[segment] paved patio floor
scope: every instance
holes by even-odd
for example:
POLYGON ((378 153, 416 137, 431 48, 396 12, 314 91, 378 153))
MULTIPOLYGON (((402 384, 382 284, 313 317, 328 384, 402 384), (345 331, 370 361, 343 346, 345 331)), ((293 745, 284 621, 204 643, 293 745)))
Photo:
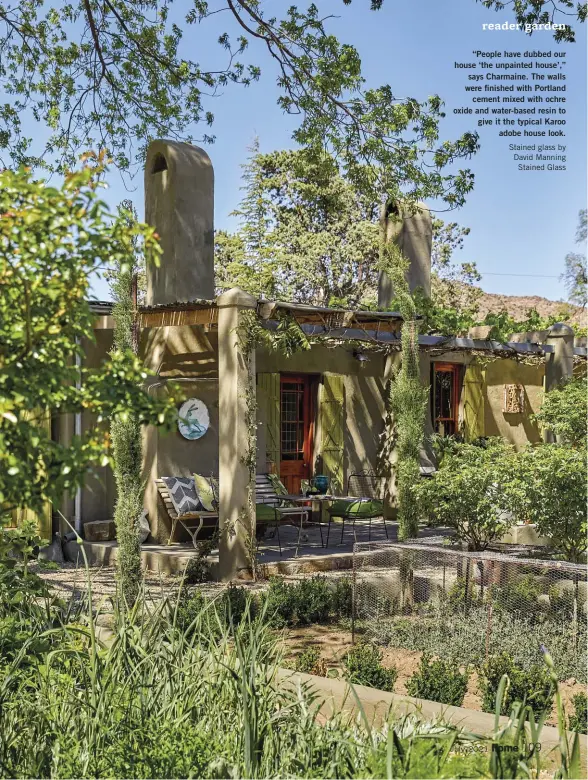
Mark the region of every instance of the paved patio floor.
MULTIPOLYGON (((309 525, 303 529, 297 556, 297 547, 299 528, 289 525, 280 527, 281 556, 277 536, 270 530, 260 542, 258 550, 258 560, 260 564, 299 559, 309 559, 352 556, 354 542, 398 542, 398 523, 386 520, 386 529, 382 518, 374 518, 371 523, 371 534, 367 521, 356 522, 355 527, 350 523, 346 523, 343 531, 341 523, 332 523, 329 536, 329 546, 326 548, 327 526, 309 525), (326 546, 321 546, 321 531, 323 542, 326 546)), ((419 532, 419 539, 436 539, 441 543, 446 536, 451 535, 450 529, 445 529, 422 527, 419 532)))

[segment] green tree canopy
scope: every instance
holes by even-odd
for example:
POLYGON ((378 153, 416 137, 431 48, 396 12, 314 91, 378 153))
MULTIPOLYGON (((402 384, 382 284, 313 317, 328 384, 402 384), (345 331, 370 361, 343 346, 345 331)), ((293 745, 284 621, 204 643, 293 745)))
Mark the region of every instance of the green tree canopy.
POLYGON ((374 301, 377 282, 378 225, 376 204, 364 201, 339 171, 334 159, 328 155, 317 158, 302 150, 274 152, 260 155, 255 145, 244 173, 245 194, 240 207, 233 213, 240 219, 240 229, 233 235, 220 230, 216 237, 216 266, 218 287, 240 286, 256 295, 262 294, 270 298, 303 302, 324 306, 340 305, 354 307, 374 301))
POLYGON ((544 395, 540 411, 534 416, 543 431, 549 430, 567 444, 574 447, 585 446, 588 436, 588 386, 586 376, 573 378, 560 384, 544 395))
POLYGON ((366 89, 359 54, 353 46, 341 42, 328 30, 332 4, 289 7, 279 19, 258 0, 229 0, 225 2, 137 0, 73 0, 64 4, 44 0, 23 0, 9 7, 0 4, 0 83, 7 98, 0 108, 0 150, 5 150, 4 164, 39 164, 61 172, 74 164, 80 150, 105 148, 123 172, 141 163, 147 143, 155 137, 210 141, 214 99, 232 85, 246 85, 261 77, 254 46, 269 54, 277 79, 280 109, 300 117, 294 140, 318 153, 326 148, 335 154, 356 185, 364 190, 393 196, 403 191, 410 200, 440 198, 452 207, 461 205, 474 180, 469 169, 453 171, 450 164, 470 156, 479 146, 476 133, 467 133, 453 141, 440 141, 439 123, 443 116, 441 97, 433 95, 422 103, 411 97, 399 98, 390 85, 366 89), (202 63, 193 58, 187 41, 198 30, 211 30, 227 60, 222 64, 202 63), (50 136, 27 137, 23 128, 27 117, 47 126, 50 136))
MULTIPOLYGON (((363 197, 329 154, 316 157, 305 150, 287 150, 261 154, 256 140, 243 167, 244 194, 239 208, 232 213, 240 220, 236 232, 218 231, 216 235, 216 268, 218 289, 239 286, 253 294, 321 305, 357 307, 371 307, 376 304, 378 275, 379 218, 380 206, 376 200, 363 197)), ((475 321, 476 301, 482 292, 473 284, 480 279, 474 262, 455 262, 453 255, 461 246, 470 229, 434 217, 433 223, 432 278, 432 302, 418 298, 419 310, 430 312, 433 326, 444 317, 456 328, 467 315, 467 325, 475 321)))
POLYGON ((469 550, 483 550, 506 533, 515 520, 509 513, 511 506, 509 487, 512 482, 512 465, 515 455, 513 449, 500 439, 490 439, 482 446, 451 441, 433 478, 416 483, 412 489, 414 501, 423 518, 427 516, 436 523, 453 528, 459 540, 467 542, 469 550))
POLYGON ((96 425, 67 445, 52 440, 49 431, 40 423, 49 413, 56 417, 68 413, 83 412, 96 415, 98 421, 116 417, 126 418, 131 407, 140 422, 165 422, 176 411, 167 403, 150 397, 142 387, 147 376, 139 360, 128 350, 112 354, 98 369, 84 366, 84 345, 94 339, 94 316, 87 301, 90 273, 110 262, 123 267, 132 263, 135 239, 157 256, 158 246, 151 227, 130 224, 122 218, 112 218, 97 196, 94 180, 96 169, 89 166, 67 176, 61 189, 49 186, 24 170, 0 172, 0 407, 0 515, 19 507, 39 510, 46 501, 58 501, 64 491, 76 487, 91 464, 109 462, 110 440, 107 425, 96 425))
POLYGON ((508 486, 512 509, 518 517, 536 524, 538 533, 550 539, 553 546, 561 551, 567 560, 578 562, 584 561, 587 544, 586 485, 586 447, 574 448, 557 444, 541 444, 537 446, 529 446, 517 455, 512 464, 512 478, 508 486))

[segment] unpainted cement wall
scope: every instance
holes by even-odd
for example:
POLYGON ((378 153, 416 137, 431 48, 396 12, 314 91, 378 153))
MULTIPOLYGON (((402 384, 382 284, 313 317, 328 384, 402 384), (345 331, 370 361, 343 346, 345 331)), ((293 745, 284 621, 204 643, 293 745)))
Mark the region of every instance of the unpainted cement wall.
POLYGON ((536 363, 528 365, 509 359, 500 359, 486 364, 484 375, 485 405, 484 431, 486 436, 501 436, 519 450, 528 444, 542 441, 538 425, 531 420, 531 415, 539 411, 543 397, 544 363, 536 363), (505 384, 521 384, 524 388, 524 412, 519 414, 508 414, 504 412, 504 388, 505 384))
MULTIPOLYGON (((116 494, 113 476, 110 467, 102 467, 95 465, 85 478, 81 492, 82 502, 82 520, 87 522, 112 518, 116 494)), ((112 348, 113 330, 110 328, 94 330, 95 341, 83 340, 82 345, 84 352, 83 365, 88 368, 98 368, 112 348)), ((53 435, 62 443, 68 443, 75 432, 75 414, 65 414, 54 418, 52 425, 53 435)), ((69 523, 74 524, 75 504, 75 491, 63 496, 59 510, 69 523)), ((83 413, 82 418, 82 433, 84 434, 98 426, 96 414, 83 413)), ((54 522, 63 534, 71 530, 60 515, 54 522)), ((102 421, 100 425, 106 428, 108 423, 102 421)))

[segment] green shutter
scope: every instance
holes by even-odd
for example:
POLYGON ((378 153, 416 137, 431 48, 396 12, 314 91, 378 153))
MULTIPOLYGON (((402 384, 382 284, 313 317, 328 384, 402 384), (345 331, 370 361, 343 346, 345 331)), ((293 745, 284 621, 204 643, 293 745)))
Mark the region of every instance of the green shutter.
POLYGON ((484 417, 485 413, 484 394, 484 373, 479 365, 473 364, 466 367, 463 386, 463 411, 464 433, 466 441, 472 441, 485 435, 485 424, 484 417))
POLYGON ((266 460, 275 464, 275 471, 279 474, 280 464, 280 375, 277 373, 259 373, 257 382, 258 392, 260 396, 260 401, 265 403, 266 417, 266 460))
POLYGON ((333 492, 342 492, 344 483, 344 402, 345 396, 344 379, 341 375, 331 374, 324 374, 323 379, 320 407, 321 446, 323 463, 323 472, 331 478, 331 488, 333 492))

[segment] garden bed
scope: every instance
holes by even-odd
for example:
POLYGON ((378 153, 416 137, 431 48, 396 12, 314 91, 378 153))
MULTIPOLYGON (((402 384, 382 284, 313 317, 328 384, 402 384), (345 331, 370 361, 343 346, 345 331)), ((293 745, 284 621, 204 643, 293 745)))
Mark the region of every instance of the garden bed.
MULTIPOLYGON (((329 676, 344 676, 344 657, 352 646, 351 631, 346 627, 331 625, 309 625, 284 631, 282 639, 286 660, 293 667, 302 653, 310 648, 317 648, 324 663, 322 671, 329 676)), ((398 675, 394 688, 395 693, 408 694, 407 683, 417 670, 423 653, 422 651, 390 646, 381 648, 382 664, 385 668, 397 668, 398 675)), ((586 686, 574 678, 560 681, 560 691, 567 716, 573 715, 572 697, 586 691, 586 686)), ((461 706, 476 711, 482 711, 482 698, 479 690, 477 673, 474 669, 470 675, 466 694, 461 706)), ((546 725, 557 726, 557 718, 554 704, 550 717, 546 720, 546 725)))

